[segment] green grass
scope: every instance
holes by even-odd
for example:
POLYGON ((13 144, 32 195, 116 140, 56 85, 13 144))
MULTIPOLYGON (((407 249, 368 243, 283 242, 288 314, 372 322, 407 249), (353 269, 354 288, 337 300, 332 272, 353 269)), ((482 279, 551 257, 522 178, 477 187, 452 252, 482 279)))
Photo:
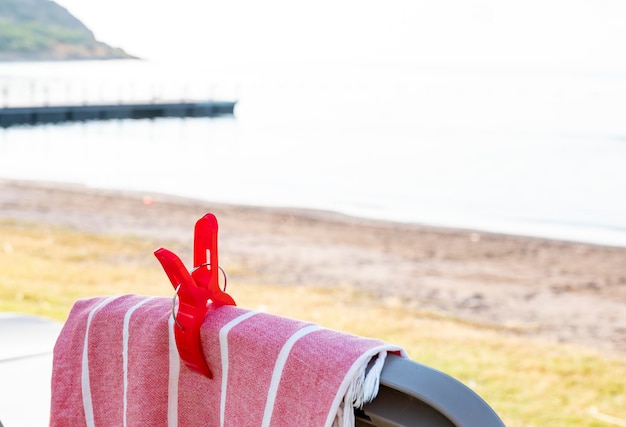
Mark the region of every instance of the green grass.
MULTIPOLYGON (((261 276, 255 283, 238 281, 243 266, 225 265, 229 278, 229 291, 241 307, 263 310, 285 316, 312 321, 327 327, 366 336, 373 336, 404 347, 413 359, 448 373, 471 387, 497 411, 508 427, 535 426, 583 426, 596 427, 626 424, 626 356, 608 356, 581 347, 551 343, 521 336, 513 330, 465 322, 433 313, 412 309, 393 299, 381 301, 352 288, 325 289, 312 287, 287 288, 265 283, 261 276), (615 418, 601 420, 604 413, 615 418)), ((175 247, 167 242, 146 241, 126 236, 104 236, 35 224, 0 221, 0 311, 14 311, 37 314, 63 320, 76 299, 89 296, 131 293, 154 295, 172 295, 171 286, 152 253, 158 246, 175 247)))

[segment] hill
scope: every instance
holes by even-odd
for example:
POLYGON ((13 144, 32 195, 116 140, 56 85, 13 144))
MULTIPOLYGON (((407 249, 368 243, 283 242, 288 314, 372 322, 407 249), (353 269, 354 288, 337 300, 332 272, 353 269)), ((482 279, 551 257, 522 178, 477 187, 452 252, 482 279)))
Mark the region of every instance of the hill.
POLYGON ((116 59, 133 57, 119 48, 112 47, 96 39, 92 31, 64 8, 53 1, 47 0, 0 0, 0 61, 22 61, 84 59, 116 59))

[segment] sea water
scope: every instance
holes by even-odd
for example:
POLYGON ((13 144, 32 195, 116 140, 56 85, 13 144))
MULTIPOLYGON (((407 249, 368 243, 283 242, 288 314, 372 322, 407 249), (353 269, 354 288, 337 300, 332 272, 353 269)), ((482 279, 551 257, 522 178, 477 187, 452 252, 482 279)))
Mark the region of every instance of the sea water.
POLYGON ((0 178, 76 183, 92 187, 165 193, 211 201, 253 205, 316 208, 380 219, 626 246, 626 73, 576 70, 436 68, 407 64, 374 65, 363 63, 332 67, 311 63, 289 64, 252 64, 233 69, 140 61, 0 64, 0 107, 7 105, 118 102, 150 100, 237 99, 235 117, 103 121, 0 128, 0 178))

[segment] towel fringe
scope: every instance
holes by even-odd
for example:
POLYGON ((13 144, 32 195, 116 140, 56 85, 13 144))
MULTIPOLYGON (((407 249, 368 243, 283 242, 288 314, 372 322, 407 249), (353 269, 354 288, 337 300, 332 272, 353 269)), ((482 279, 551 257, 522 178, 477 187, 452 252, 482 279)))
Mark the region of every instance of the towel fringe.
POLYGON ((388 353, 384 351, 378 354, 375 362, 368 372, 364 382, 362 392, 358 395, 363 396, 361 400, 355 402, 354 407, 361 409, 363 405, 372 401, 378 394, 380 382, 380 376, 388 353))
POLYGON ((360 366, 351 382, 341 403, 338 409, 333 427, 354 427, 355 423, 354 408, 362 409, 363 405, 373 400, 378 393, 380 381, 380 376, 387 355, 387 351, 381 351, 368 360, 360 366), (370 361, 376 359, 369 369, 367 369, 370 361))

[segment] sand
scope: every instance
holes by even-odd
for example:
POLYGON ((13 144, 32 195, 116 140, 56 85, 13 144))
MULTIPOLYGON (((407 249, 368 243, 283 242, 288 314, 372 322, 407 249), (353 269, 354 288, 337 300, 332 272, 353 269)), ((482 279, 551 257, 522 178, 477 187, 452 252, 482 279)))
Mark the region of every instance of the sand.
MULTIPOLYGON (((457 230, 354 218, 335 213, 300 209, 233 206, 153 194, 98 190, 75 186, 8 181, 0 181, 0 217, 69 226, 86 231, 111 234, 131 234, 161 242, 178 242, 191 248, 194 222, 208 211, 218 216, 220 228, 219 242, 220 260, 243 266, 240 278, 251 282, 268 283, 286 286, 351 287, 423 310, 543 339, 579 344, 607 353, 626 354, 626 249, 488 233, 469 230, 457 230)), ((192 255, 180 253, 184 260, 190 259, 192 255)))

